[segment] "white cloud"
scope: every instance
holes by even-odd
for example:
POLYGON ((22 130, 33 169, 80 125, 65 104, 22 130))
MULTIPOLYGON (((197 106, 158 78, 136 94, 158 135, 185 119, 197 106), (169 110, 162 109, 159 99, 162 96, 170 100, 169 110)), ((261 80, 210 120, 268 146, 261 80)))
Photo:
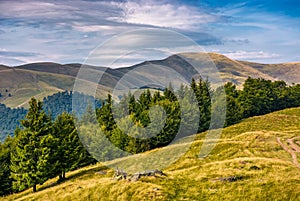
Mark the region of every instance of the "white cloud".
MULTIPOLYGON (((299 55, 299 18, 291 18, 282 14, 266 13, 250 7, 244 3, 219 9, 212 9, 208 7, 197 7, 186 4, 182 1, 160 0, 126 0, 116 1, 112 0, 102 1, 67 0, 63 1, 49 0, 21 0, 17 1, 5 0, 0 0, 1 51, 12 50, 19 52, 26 51, 40 53, 40 56, 32 56, 32 61, 39 60, 52 60, 63 63, 70 62, 82 62, 92 50, 114 35, 140 28, 159 27, 170 28, 184 34, 209 49, 223 53, 230 57, 235 59, 267 62, 292 61, 299 55)), ((133 43, 142 46, 147 42, 152 43, 151 38, 144 38, 136 37, 119 41, 119 49, 124 48, 133 43)), ((172 47, 182 51, 189 50, 184 44, 175 43, 171 40, 172 47)), ((10 63, 21 60, 25 62, 30 62, 29 57, 17 58, 17 54, 10 59, 6 53, 10 63)), ((116 48, 108 51, 107 56, 113 57, 119 53, 116 48)), ((159 49, 160 41, 154 45, 159 49)), ((133 61, 130 57, 122 59, 133 61)), ((135 55, 140 61, 139 55, 135 55)))
POLYGON ((66 16, 66 11, 71 12, 69 11, 74 11, 79 10, 74 7, 66 5, 62 5, 56 4, 50 2, 30 1, 5 1, 1 2, 1 16, 8 17, 40 17, 45 18, 49 17, 49 18, 66 16))
POLYGON ((197 8, 185 5, 178 5, 165 2, 162 3, 151 1, 142 0, 144 1, 132 1, 122 2, 117 5, 123 10, 123 15, 118 17, 113 17, 109 19, 114 20, 119 22, 123 22, 135 24, 139 24, 150 25, 160 27, 165 27, 181 29, 197 29, 200 25, 208 23, 217 21, 218 17, 207 13, 197 8))
POLYGON ((224 53, 224 55, 230 58, 238 60, 249 60, 266 59, 271 59, 278 58, 281 56, 278 54, 261 51, 245 51, 239 50, 241 51, 237 51, 228 53, 224 53))

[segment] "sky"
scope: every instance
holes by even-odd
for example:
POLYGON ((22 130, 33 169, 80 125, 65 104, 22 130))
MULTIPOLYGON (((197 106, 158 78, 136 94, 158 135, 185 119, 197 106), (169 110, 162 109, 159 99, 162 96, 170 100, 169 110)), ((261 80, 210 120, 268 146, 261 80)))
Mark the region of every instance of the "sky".
MULTIPOLYGON (((0 64, 14 66, 27 63, 37 62, 84 63, 94 49, 100 47, 106 41, 132 30, 155 28, 171 30, 179 33, 193 40, 207 52, 216 52, 234 59, 265 63, 276 63, 300 61, 300 2, 296 0, 253 0, 249 1, 234 0, 230 1, 222 0, 192 0, 188 1, 178 0, 126 0, 116 1, 68 0, 62 1, 48 0, 44 1, 30 0, 0 0, 0 64)), ((125 59, 117 65, 125 66, 147 58, 156 59, 156 56, 146 57, 134 52, 131 56, 138 59, 134 60, 125 59)), ((173 45, 176 47, 176 40, 173 45)))

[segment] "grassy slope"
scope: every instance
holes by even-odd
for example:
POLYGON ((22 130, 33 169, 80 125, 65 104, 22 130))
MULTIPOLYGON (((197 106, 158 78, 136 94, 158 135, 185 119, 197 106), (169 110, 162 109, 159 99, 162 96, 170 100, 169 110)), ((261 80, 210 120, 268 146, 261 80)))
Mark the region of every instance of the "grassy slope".
POLYGON ((245 65, 250 66, 256 69, 273 77, 280 80, 284 80, 288 83, 290 84, 295 83, 299 83, 300 69, 300 62, 296 62, 277 64, 261 64, 257 63, 240 61, 240 63, 242 63, 245 65))
MULTIPOLYGON (((165 169, 168 177, 144 178, 137 182, 117 181, 112 179, 113 170, 107 168, 101 164, 87 167, 67 174, 68 179, 64 183, 56 184, 54 179, 39 187, 39 192, 31 194, 31 189, 18 194, 5 197, 4 200, 300 200, 300 180, 299 176, 300 170, 293 164, 291 156, 276 142, 278 136, 283 141, 300 135, 300 108, 285 110, 262 116, 250 118, 230 127, 223 129, 221 138, 215 148, 207 158, 199 160, 198 155, 206 133, 197 135, 188 152, 175 163, 165 169), (243 179, 235 182, 222 182, 217 178, 242 175, 243 179), (107 175, 95 174, 100 171, 107 171, 107 175)), ((154 152, 159 152, 166 158, 176 151, 181 144, 171 146, 166 150, 160 149, 143 154, 150 157, 154 152)), ((135 164, 136 156, 127 158, 127 164, 135 164)), ((109 163, 122 163, 126 159, 119 159, 109 163)))
POLYGON ((29 99, 34 96, 41 99, 46 96, 50 95, 59 91, 72 89, 74 82, 74 78, 69 76, 35 71, 20 69, 12 69, 5 71, 0 71, 0 76, 4 79, 1 79, 0 84, 0 89, 8 89, 13 96, 1 102, 5 104, 10 107, 17 107, 26 105, 29 99))

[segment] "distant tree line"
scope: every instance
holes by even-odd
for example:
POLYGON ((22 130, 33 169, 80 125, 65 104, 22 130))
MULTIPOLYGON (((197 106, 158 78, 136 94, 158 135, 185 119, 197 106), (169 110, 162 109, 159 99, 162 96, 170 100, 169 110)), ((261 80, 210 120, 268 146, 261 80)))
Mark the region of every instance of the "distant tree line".
POLYGON ((7 107, 3 104, 0 104, 0 141, 4 141, 7 136, 13 134, 16 127, 19 126, 20 126, 20 120, 24 118, 27 112, 27 110, 23 108, 12 109, 12 108, 7 107))
MULTIPOLYGON (((243 85, 243 89, 239 90, 233 83, 226 83, 224 87, 226 94, 226 108, 217 102, 222 98, 222 88, 211 89, 210 84, 207 80, 192 80, 190 86, 181 86, 179 90, 174 91, 171 85, 162 92, 158 91, 152 93, 148 88, 137 97, 130 93, 125 95, 120 102, 114 102, 110 94, 96 110, 95 116, 91 106, 87 107, 85 113, 78 119, 74 114, 62 113, 55 118, 44 108, 42 103, 34 99, 30 100, 30 108, 21 122, 20 127, 15 128, 15 136, 6 138, 5 142, 0 145, 0 159, 1 163, 0 176, 0 194, 2 195, 32 187, 36 192, 36 185, 44 183, 48 179, 58 176, 60 181, 65 178, 65 172, 91 163, 95 162, 91 155, 99 160, 105 160, 126 155, 126 153, 138 153, 168 145, 177 135, 181 135, 180 127, 184 124, 185 131, 183 135, 178 137, 183 137, 200 132, 205 131, 210 128, 212 111, 222 113, 226 113, 225 126, 229 126, 249 117, 263 114, 287 108, 300 106, 300 85, 288 86, 284 81, 270 81, 262 79, 248 78, 243 85), (189 130, 195 119, 198 126, 197 131, 189 130), (199 110, 200 117, 194 116, 193 110, 199 110), (108 141, 114 145, 103 149, 108 141), (84 148, 79 139, 80 132, 80 138, 91 154, 84 148), (182 111, 187 111, 183 116, 182 111), (75 119, 77 123, 75 128, 75 119)), ((62 93, 58 97, 70 96, 62 93)), ((67 102, 60 100, 63 104, 67 102)))
MULTIPOLYGON (((88 96, 81 93, 69 91, 62 91, 64 92, 59 92, 52 95, 48 96, 43 99, 43 109, 45 110, 46 114, 51 115, 52 120, 64 112, 71 114, 72 112, 72 100, 76 106, 76 116, 81 117, 85 112, 88 104, 94 102, 95 107, 101 107, 101 101, 91 96, 88 96)), ((13 136, 15 128, 18 126, 21 126, 20 122, 25 116, 28 110, 23 108, 14 108, 14 109, 7 107, 3 104, 0 104, 0 141, 3 142, 8 135, 13 136)))
POLYGON ((73 101, 75 106, 76 104, 76 112, 76 116, 80 118, 86 111, 86 108, 88 104, 94 103, 94 106, 97 108, 101 107, 101 100, 95 98, 91 96, 85 95, 81 93, 69 91, 62 91, 64 92, 59 92, 52 95, 44 98, 43 101, 43 108, 47 114, 51 114, 52 118, 56 119, 56 117, 64 112, 69 113, 69 114, 73 113, 72 108, 72 103, 73 101))

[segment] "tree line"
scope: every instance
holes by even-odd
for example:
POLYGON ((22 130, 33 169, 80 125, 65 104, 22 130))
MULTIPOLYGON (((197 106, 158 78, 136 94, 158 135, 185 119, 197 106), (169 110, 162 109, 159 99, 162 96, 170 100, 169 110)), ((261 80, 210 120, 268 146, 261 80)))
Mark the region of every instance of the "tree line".
POLYGON ((224 127, 229 126, 249 117, 260 115, 287 108, 300 106, 300 85, 289 86, 283 81, 272 81, 259 78, 249 78, 245 82, 242 89, 238 90, 236 86, 232 83, 226 83, 223 88, 211 89, 210 83, 206 80, 201 79, 197 81, 192 80, 190 86, 181 86, 179 90, 174 91, 171 86, 167 87, 163 93, 158 91, 151 93, 149 89, 146 90, 137 97, 130 93, 124 96, 119 103, 115 102, 109 94, 102 107, 96 110, 97 118, 91 116, 85 121, 86 125, 81 125, 80 130, 83 135, 82 139, 89 149, 89 152, 99 160, 103 161, 127 155, 126 153, 132 154, 144 152, 152 149, 165 146, 172 142, 174 138, 183 137, 208 130, 210 126, 213 128, 217 128, 211 120, 212 111, 218 114, 217 117, 226 113, 224 127), (221 90, 225 90, 226 107, 220 103, 220 99, 225 97, 221 90), (194 121, 198 121, 198 130, 189 130, 193 125, 194 121), (199 118, 194 116, 193 110, 199 110, 199 118), (165 114, 160 110, 152 109, 158 106, 165 110, 165 114), (101 128, 95 132, 96 129, 92 129, 94 125, 101 128), (106 139, 108 139, 115 146, 110 146, 106 139), (185 131, 180 130, 181 125, 185 131), (195 107, 193 102, 197 103, 195 107), (182 110, 186 112, 183 115, 182 110))
POLYGON ((86 112, 79 118, 65 112, 58 115, 55 119, 45 112, 42 102, 38 101, 33 98, 30 102, 30 109, 15 131, 15 136, 7 138, 4 143, 0 145, 0 159, 1 163, 0 178, 0 195, 23 190, 30 187, 36 192, 36 185, 41 184, 50 178, 59 176, 59 182, 65 178, 65 172, 94 162, 98 160, 103 161, 129 154, 141 153, 159 147, 166 146, 176 138, 184 137, 199 132, 205 131, 210 128, 212 111, 226 113, 225 126, 229 126, 249 117, 263 114, 287 108, 300 106, 300 85, 289 86, 283 81, 271 81, 260 78, 256 79, 248 77, 240 91, 233 83, 226 83, 224 87, 226 94, 226 109, 218 102, 222 95, 222 88, 212 89, 208 80, 201 79, 197 81, 193 79, 189 87, 182 85, 176 92, 171 85, 162 91, 152 91, 148 88, 138 96, 128 93, 118 102, 114 101, 111 94, 101 103, 101 107, 96 107, 96 116, 91 106, 87 107, 86 112), (191 129, 196 120, 197 127, 196 131, 191 129), (194 110, 199 110, 199 116, 195 116, 194 110), (115 146, 107 145, 108 141, 115 146), (186 129, 182 132, 181 126, 186 129), (81 140, 85 146, 82 145, 81 140))
MULTIPOLYGON (((51 116, 54 120, 58 116, 64 112, 72 114, 72 100, 76 105, 77 116, 80 117, 85 113, 86 109, 86 105, 94 101, 95 107, 101 107, 101 101, 97 99, 94 99, 94 97, 85 95, 81 93, 69 91, 62 91, 64 92, 59 92, 52 95, 48 96, 43 99, 43 108, 47 114, 51 116)), ((24 118, 28 110, 23 108, 12 108, 7 107, 3 104, 0 104, 0 141, 3 142, 8 135, 13 136, 15 128, 20 125, 20 121, 24 118)))
POLYGON ((12 108, 7 107, 3 104, 0 104, 0 141, 4 141, 7 136, 13 134, 16 127, 20 125, 20 120, 23 119, 27 112, 27 110, 23 108, 12 109, 12 108))

